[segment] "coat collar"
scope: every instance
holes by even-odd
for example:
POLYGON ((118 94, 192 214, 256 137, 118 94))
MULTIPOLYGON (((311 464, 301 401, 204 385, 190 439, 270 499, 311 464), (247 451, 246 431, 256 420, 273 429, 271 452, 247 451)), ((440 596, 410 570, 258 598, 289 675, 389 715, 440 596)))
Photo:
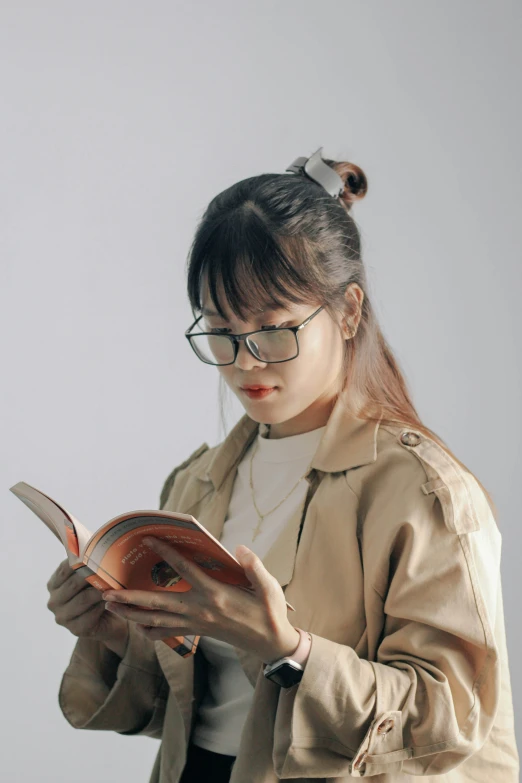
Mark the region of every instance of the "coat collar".
MULTIPOLYGON (((306 477, 309 481, 314 471, 329 472, 343 471, 374 462, 377 457, 377 434, 380 421, 369 421, 354 414, 348 407, 345 396, 340 395, 333 408, 311 463, 311 468, 306 477)), ((259 431, 259 423, 245 413, 235 425, 223 442, 216 447, 209 462, 203 461, 193 469, 193 475, 201 479, 211 481, 218 491, 230 470, 236 467, 259 431)))

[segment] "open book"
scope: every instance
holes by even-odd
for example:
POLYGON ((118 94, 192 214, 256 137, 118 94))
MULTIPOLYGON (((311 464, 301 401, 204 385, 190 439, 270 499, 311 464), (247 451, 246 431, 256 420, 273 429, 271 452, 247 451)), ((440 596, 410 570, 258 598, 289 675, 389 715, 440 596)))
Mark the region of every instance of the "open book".
MULTIPOLYGON (((157 554, 143 543, 143 537, 150 535, 176 546, 183 555, 194 562, 213 578, 249 591, 254 590, 239 562, 218 540, 191 515, 163 510, 137 510, 118 515, 92 533, 65 509, 50 497, 25 482, 19 482, 9 489, 40 518, 63 543, 72 569, 78 571, 88 583, 103 592, 109 589, 133 589, 157 591, 187 592, 192 586, 157 554)), ((174 636, 161 640, 183 657, 187 657, 195 653, 200 636, 174 636)), ((294 608, 287 603, 289 610, 294 608)))

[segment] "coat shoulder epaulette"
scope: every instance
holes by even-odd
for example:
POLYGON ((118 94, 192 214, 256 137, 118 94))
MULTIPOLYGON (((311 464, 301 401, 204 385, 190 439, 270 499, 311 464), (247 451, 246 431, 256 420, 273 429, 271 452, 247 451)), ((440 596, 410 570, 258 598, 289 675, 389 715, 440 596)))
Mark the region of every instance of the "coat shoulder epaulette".
POLYGON ((177 475, 179 471, 187 467, 201 455, 209 449, 209 446, 206 442, 201 445, 183 462, 175 467, 168 476, 164 483, 163 487, 160 494, 160 509, 164 508, 177 475))
POLYGON ((483 513, 490 513, 489 505, 481 488, 474 476, 449 455, 439 442, 423 433, 410 427, 395 427, 393 432, 399 444, 416 456, 423 466, 428 480, 421 485, 421 490, 427 495, 434 492, 441 504, 447 529, 456 534, 465 534, 479 530, 481 526, 480 520, 483 513))

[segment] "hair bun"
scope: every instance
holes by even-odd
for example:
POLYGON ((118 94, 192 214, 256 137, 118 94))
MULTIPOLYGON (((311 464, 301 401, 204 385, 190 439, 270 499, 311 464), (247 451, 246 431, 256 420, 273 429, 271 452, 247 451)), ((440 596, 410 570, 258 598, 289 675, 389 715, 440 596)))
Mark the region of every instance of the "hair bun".
POLYGON ((368 188, 368 183, 367 178, 364 172, 360 167, 353 163, 345 161, 336 161, 325 158, 323 160, 340 175, 344 183, 344 188, 339 197, 347 209, 350 209, 352 204, 356 201, 361 199, 366 195, 368 188))

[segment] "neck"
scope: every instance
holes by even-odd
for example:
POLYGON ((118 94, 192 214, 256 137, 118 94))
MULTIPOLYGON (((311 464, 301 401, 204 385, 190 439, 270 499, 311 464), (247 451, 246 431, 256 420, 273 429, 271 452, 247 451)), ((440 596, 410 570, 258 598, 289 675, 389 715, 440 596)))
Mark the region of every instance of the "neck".
POLYGON ((267 435, 267 439, 277 439, 305 433, 319 428, 326 425, 336 401, 336 398, 326 401, 322 401, 321 405, 316 405, 313 409, 309 408, 297 416, 284 422, 267 424, 269 431, 267 435))

